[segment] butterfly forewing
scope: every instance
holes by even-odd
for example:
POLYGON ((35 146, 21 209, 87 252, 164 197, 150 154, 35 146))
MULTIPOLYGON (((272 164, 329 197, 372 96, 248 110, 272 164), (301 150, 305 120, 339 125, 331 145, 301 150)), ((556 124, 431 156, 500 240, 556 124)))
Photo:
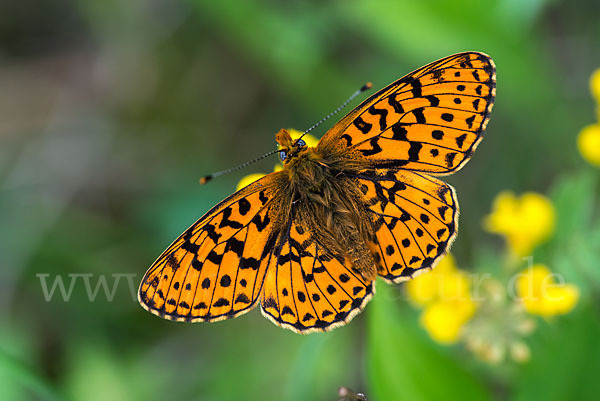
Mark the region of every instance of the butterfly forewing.
POLYGON ((273 206, 277 196, 272 176, 267 176, 229 197, 214 208, 182 234, 153 264, 142 281, 139 292, 140 303, 148 310, 158 315, 172 320, 201 321, 213 321, 235 316, 251 309, 256 304, 269 261, 265 256, 270 252, 279 233, 275 231, 273 206))
POLYGON ((490 57, 482 53, 470 52, 453 55, 425 66, 400 79, 369 98, 335 125, 320 141, 318 149, 325 152, 340 148, 350 148, 371 161, 374 167, 395 167, 434 174, 448 174, 462 167, 481 140, 495 97, 495 67, 490 57))

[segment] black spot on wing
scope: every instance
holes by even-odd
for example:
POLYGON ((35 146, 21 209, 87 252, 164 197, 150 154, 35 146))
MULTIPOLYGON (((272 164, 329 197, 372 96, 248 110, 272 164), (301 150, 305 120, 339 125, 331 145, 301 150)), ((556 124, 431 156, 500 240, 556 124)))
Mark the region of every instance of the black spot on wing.
POLYGON ((229 306, 230 304, 228 300, 224 298, 220 298, 213 304, 216 308, 217 307, 229 306))
POLYGON ((235 300, 235 304, 240 303, 250 304, 251 302, 247 295, 246 295, 242 293, 238 294, 235 300))
POLYGON ((261 219, 260 215, 258 214, 253 217, 252 222, 255 226, 258 231, 261 232, 269 225, 270 221, 268 214, 264 214, 266 215, 261 219))
POLYGON ((264 205, 269 199, 265 194, 264 190, 259 192, 259 200, 260 200, 262 205, 264 205))
POLYGON ((185 242, 181 245, 181 249, 194 254, 197 254, 200 247, 200 246, 191 242, 185 242))
POLYGON ((203 264, 203 263, 199 261, 195 256, 191 264, 192 268, 198 271, 201 271, 203 264))
POLYGON ((414 97, 417 98, 422 97, 422 86, 421 82, 413 77, 411 77, 407 83, 411 86, 411 91, 414 97))
POLYGON ((385 130, 387 128, 387 124, 386 119, 388 112, 386 109, 378 109, 373 106, 375 105, 373 105, 367 109, 368 113, 372 115, 377 115, 379 116, 379 120, 380 130, 381 131, 385 130))
POLYGON ((308 313, 306 313, 302 319, 303 322, 306 322, 315 318, 314 317, 312 314, 308 313))
POLYGON ((219 225, 219 228, 228 227, 230 227, 234 229, 239 229, 243 227, 244 226, 240 223, 236 221, 232 220, 229 219, 232 213, 232 211, 231 207, 225 207, 227 208, 223 209, 222 215, 222 219, 219 225))
POLYGON ((419 161, 419 153, 422 147, 422 143, 418 142, 410 142, 410 147, 408 153, 409 157, 409 161, 419 161))
POLYGON ((210 224, 206 224, 208 225, 205 225, 203 230, 207 233, 207 235, 212 241, 216 243, 220 241, 219 240, 221 236, 221 234, 217 233, 214 226, 210 224))
POLYGON ((229 287, 231 284, 231 279, 229 275, 224 275, 221 277, 220 284, 223 287, 229 287))
POLYGON ((176 257, 172 254, 171 254, 167 257, 166 264, 167 266, 174 270, 177 270, 179 267, 179 262, 176 257))
POLYGON ((238 203, 239 211, 239 212, 242 216, 246 215, 249 211, 251 207, 251 205, 249 201, 245 198, 241 198, 238 203))
POLYGON ((240 260, 240 264, 239 268, 242 270, 247 269, 258 270, 259 266, 260 266, 260 262, 258 259, 250 257, 246 257, 248 258, 241 258, 240 260))
POLYGON ((295 315, 291 308, 287 306, 284 306, 281 312, 281 316, 287 315, 288 314, 295 317, 295 315))
POLYGON ((380 153, 383 149, 379 146, 378 141, 379 137, 375 136, 377 137, 374 137, 369 140, 369 145, 372 147, 369 149, 359 149, 360 152, 365 156, 371 156, 380 153))
POLYGON ((426 123, 426 119, 424 115, 424 109, 422 106, 421 108, 417 108, 412 111, 412 112, 415 117, 417 123, 420 124, 424 124, 426 123))
POLYGON ((236 237, 232 237, 227 242, 229 250, 233 252, 238 256, 241 256, 243 252, 244 248, 244 242, 235 238, 236 237))
POLYGON ((207 309, 208 307, 205 302, 200 302, 194 306, 194 309, 198 310, 199 309, 207 309))
POLYGON ((218 253, 213 250, 211 250, 207 256, 206 260, 207 260, 215 264, 215 265, 219 265, 221 262, 223 258, 223 254, 220 254, 218 253))
POLYGON ((454 158, 456 157, 457 153, 453 152, 449 152, 451 153, 447 153, 445 159, 447 166, 447 167, 451 168, 453 166, 454 158))
POLYGON ((437 107, 438 106, 440 102, 438 97, 433 95, 429 95, 424 97, 429 101, 431 106, 433 107, 437 107))
POLYGON ((394 95, 388 97, 388 102, 393 108, 395 112, 399 114, 403 114, 404 112, 404 110, 401 104, 396 99, 394 95))
POLYGON ((473 128, 472 127, 475 117, 475 115, 472 115, 472 116, 466 119, 465 121, 467 124, 469 128, 473 128))
POLYGON ((404 127, 400 122, 398 122, 391 126, 392 131, 393 135, 391 139, 398 140, 408 141, 407 135, 407 131, 404 127))
POLYGON ((443 113, 441 116, 441 117, 444 121, 451 122, 453 121, 454 117, 454 115, 450 113, 443 113))
POLYGON ((263 307, 264 309, 269 308, 279 309, 277 303, 273 297, 271 296, 270 296, 266 298, 263 303, 263 307))
POLYGON ((363 117, 357 117, 353 122, 354 126, 360 131, 364 134, 366 134, 371 130, 372 126, 372 124, 366 122, 361 118, 363 117))
POLYGON ((443 139, 444 133, 443 131, 439 130, 433 130, 432 133, 432 138, 438 140, 439 140, 443 139))
POLYGON ((346 140, 347 144, 348 147, 352 146, 352 137, 348 134, 344 134, 340 137, 345 140, 346 140))

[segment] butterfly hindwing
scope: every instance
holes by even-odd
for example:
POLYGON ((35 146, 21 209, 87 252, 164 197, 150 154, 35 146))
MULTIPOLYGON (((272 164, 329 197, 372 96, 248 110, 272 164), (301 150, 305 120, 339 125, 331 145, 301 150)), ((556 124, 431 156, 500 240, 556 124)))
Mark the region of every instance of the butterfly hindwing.
POLYGON ((447 174, 462 168, 482 138, 495 97, 495 66, 490 57, 482 53, 468 52, 453 55, 427 65, 402 78, 370 97, 335 125, 321 140, 317 149, 326 152, 341 148, 354 150, 356 154, 369 159, 376 167, 394 167, 434 174, 447 174))
POLYGON ((272 205, 277 195, 273 177, 269 175, 237 192, 216 206, 181 235, 152 265, 142 280, 138 296, 142 306, 153 313, 172 320, 195 321, 215 321, 236 316, 253 308, 258 298, 269 260, 265 257, 272 247, 279 233, 274 230, 272 205))
POLYGON ((361 310, 371 297, 374 290, 373 283, 365 280, 341 258, 330 254, 319 245, 312 232, 303 228, 300 223, 292 219, 286 233, 267 273, 262 291, 261 302, 263 314, 276 324, 294 331, 304 333, 329 330, 346 323, 361 310))
POLYGON ((369 243, 378 264, 378 274, 387 281, 398 282, 410 279, 416 274, 432 268, 440 257, 444 255, 456 236, 458 213, 458 205, 454 189, 449 185, 439 180, 416 172, 400 170, 379 169, 361 171, 357 176, 359 188, 374 222, 375 234, 375 241, 369 243))

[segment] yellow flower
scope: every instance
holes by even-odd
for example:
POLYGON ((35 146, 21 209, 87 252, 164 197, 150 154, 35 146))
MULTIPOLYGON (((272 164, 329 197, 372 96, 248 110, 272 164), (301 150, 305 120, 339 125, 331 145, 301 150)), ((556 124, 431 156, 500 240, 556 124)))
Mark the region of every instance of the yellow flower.
MULTIPOLYGON (((589 125, 583 128, 580 132, 577 139, 577 144, 579 151, 585 160, 591 164, 600 167, 600 124, 592 124, 594 125, 589 125)), ((600 73, 598 79, 600 82, 600 73)), ((600 83, 598 85, 600 88, 600 83)))
MULTIPOLYGON (((239 190, 250 184, 255 181, 263 177, 266 174, 258 173, 253 173, 242 178, 239 182, 237 186, 236 190, 239 190)), ((310 134, 306 134, 302 139, 303 139, 308 147, 315 147, 319 140, 310 134)), ((297 139, 302 136, 303 132, 293 129, 287 129, 293 139, 297 139)), ((279 171, 283 168, 281 164, 276 164, 273 171, 275 172, 279 171)))
POLYGON ((424 308, 420 318, 420 322, 434 340, 444 344, 448 344, 456 342, 460 336, 462 328, 474 314, 476 306, 470 295, 470 280, 465 273, 457 269, 453 256, 449 254, 445 256, 433 270, 422 274, 406 284, 407 295, 412 302, 424 308))
POLYGON ((555 220, 555 212, 554 207, 549 199, 537 193, 528 192, 517 198, 512 192, 506 191, 499 194, 494 200, 492 211, 484 220, 484 227, 487 231, 503 235, 514 253, 519 256, 525 256, 530 254, 536 246, 542 243, 550 237, 554 230, 555 220))
POLYGON ((590 78, 590 90, 593 96, 596 100, 596 101, 600 103, 600 68, 597 68, 592 74, 590 78))
POLYGON ((434 301, 426 306, 421 316, 420 321, 423 326, 434 340, 443 344, 450 344, 454 343, 459 339, 463 326, 470 320, 474 313, 476 308, 474 301, 469 298, 460 300, 448 301, 434 301))
POLYGON ((555 277, 545 265, 537 264, 520 273, 516 281, 516 292, 524 307, 529 313, 547 317, 561 314, 565 314, 571 311, 577 303, 579 296, 579 289, 573 284, 556 283, 555 277))
POLYGON ((428 303, 438 299, 445 300, 450 300, 458 298, 469 298, 469 282, 465 273, 457 269, 453 255, 449 254, 442 258, 433 270, 426 272, 407 282, 406 287, 407 294, 410 300, 420 306, 424 306, 428 303))
POLYGON ((253 173, 242 178, 239 182, 237 186, 236 191, 241 189, 252 183, 265 176, 265 174, 259 173, 253 173))

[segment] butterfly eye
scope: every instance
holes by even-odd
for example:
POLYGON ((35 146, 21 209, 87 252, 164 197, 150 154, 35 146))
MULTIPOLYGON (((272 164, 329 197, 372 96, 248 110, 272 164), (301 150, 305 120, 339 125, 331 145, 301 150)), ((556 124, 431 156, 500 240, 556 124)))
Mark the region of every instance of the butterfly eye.
POLYGON ((280 160, 283 161, 286 159, 287 155, 288 154, 284 151, 280 151, 279 154, 280 160))
POLYGON ((304 140, 300 139, 297 141, 297 145, 300 147, 302 147, 306 146, 306 144, 304 140))

